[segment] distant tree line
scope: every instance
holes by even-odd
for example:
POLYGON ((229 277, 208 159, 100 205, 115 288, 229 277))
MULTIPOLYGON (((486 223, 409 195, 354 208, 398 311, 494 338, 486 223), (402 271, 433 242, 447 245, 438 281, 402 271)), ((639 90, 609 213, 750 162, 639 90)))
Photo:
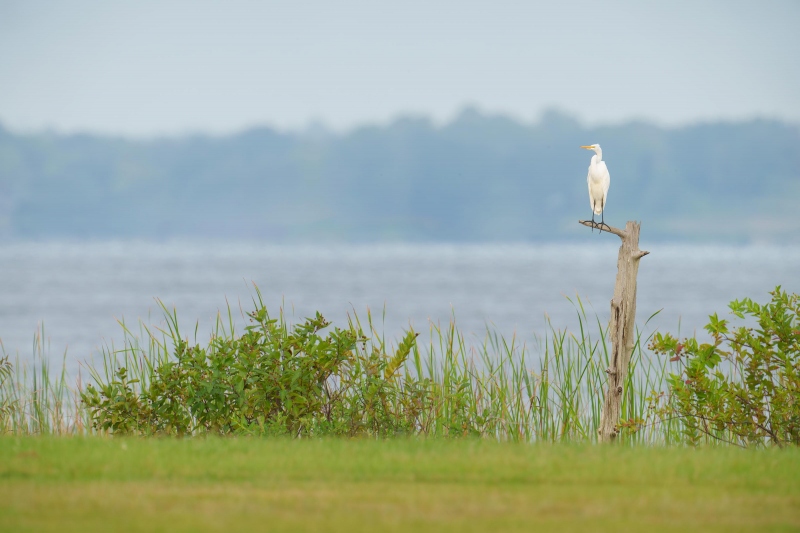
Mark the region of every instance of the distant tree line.
POLYGON ((278 242, 471 241, 532 241, 585 238, 586 231, 575 222, 591 216, 585 180, 590 156, 578 146, 600 142, 612 177, 605 221, 619 226, 629 219, 643 220, 643 238, 743 241, 800 241, 800 219, 797 215, 800 185, 800 127, 771 120, 700 124, 677 128, 663 128, 640 122, 588 128, 566 114, 547 112, 533 125, 467 108, 452 121, 439 127, 426 118, 404 117, 384 126, 366 126, 340 135, 318 129, 287 134, 263 127, 224 137, 199 136, 137 140, 86 135, 19 134, 0 128, 0 239, 106 238, 255 238, 278 242))

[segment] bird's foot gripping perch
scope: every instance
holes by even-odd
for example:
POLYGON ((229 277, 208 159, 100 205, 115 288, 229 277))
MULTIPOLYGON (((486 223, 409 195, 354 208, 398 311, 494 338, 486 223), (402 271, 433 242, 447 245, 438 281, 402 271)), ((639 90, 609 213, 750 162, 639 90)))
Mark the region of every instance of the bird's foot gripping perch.
POLYGON ((626 236, 625 230, 618 229, 603 222, 598 223, 594 221, 588 220, 579 220, 578 222, 582 225, 592 228, 596 228, 605 232, 616 235, 624 239, 626 236))
POLYGON ((611 228, 606 223, 602 222, 597 222, 593 220, 589 221, 586 221, 586 225, 588 225, 593 229, 598 229, 601 233, 604 229, 607 232, 611 232, 610 230, 611 228))

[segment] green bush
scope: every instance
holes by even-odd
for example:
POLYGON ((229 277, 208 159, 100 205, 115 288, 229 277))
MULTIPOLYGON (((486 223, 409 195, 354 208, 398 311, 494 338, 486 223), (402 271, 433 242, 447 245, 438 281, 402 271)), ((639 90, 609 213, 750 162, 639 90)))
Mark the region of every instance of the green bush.
POLYGON ((127 367, 117 368, 109 382, 87 387, 81 395, 95 429, 117 433, 182 435, 205 433, 221 434, 246 433, 304 435, 391 435, 415 431, 420 425, 419 416, 431 394, 428 380, 418 380, 408 375, 398 380, 398 373, 414 347, 416 334, 410 330, 391 356, 370 345, 357 325, 322 333, 329 324, 319 313, 290 329, 283 320, 270 319, 263 305, 249 315, 251 322, 240 336, 216 335, 207 347, 191 346, 177 334, 177 320, 171 325, 174 356, 155 362, 145 374, 146 380, 130 377, 127 367))
POLYGON ((701 343, 692 337, 681 341, 669 334, 657 334, 650 347, 657 353, 669 355, 671 361, 680 364, 680 372, 668 375, 669 394, 660 408, 662 417, 678 417, 683 422, 683 431, 689 443, 696 444, 704 440, 720 440, 742 445, 800 445, 800 296, 786 293, 778 286, 771 294, 772 300, 763 306, 748 299, 733 301, 729 306, 732 314, 739 319, 755 321, 757 327, 735 326, 714 314, 705 328, 711 335, 713 343, 701 343))

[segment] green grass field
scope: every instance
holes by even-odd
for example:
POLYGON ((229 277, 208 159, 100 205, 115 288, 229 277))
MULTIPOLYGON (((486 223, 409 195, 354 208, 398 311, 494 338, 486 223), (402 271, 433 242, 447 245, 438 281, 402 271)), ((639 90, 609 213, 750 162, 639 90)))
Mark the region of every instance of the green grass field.
POLYGON ((130 439, 91 437, 6 437, 0 437, 0 531, 533 531, 800 531, 800 449, 745 450, 730 448, 677 448, 505 444, 484 440, 298 440, 237 438, 217 439, 130 439))

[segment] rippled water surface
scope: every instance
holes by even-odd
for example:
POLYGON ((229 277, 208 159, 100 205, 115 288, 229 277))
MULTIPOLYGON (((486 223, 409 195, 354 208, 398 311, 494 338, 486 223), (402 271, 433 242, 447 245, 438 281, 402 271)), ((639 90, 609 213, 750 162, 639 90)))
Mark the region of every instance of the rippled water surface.
MULTIPOLYGON (((273 313, 283 304, 287 314, 298 319, 318 310, 335 324, 343 324, 349 311, 364 314, 368 307, 383 323, 388 338, 397 337, 408 325, 427 331, 429 321, 447 323, 454 314, 459 328, 476 343, 488 324, 500 332, 529 342, 546 330, 546 313, 555 327, 576 327, 576 310, 566 298, 579 294, 605 324, 616 273, 617 245, 396 245, 354 246, 276 246, 259 243, 110 243, 29 243, 0 245, 0 336, 6 353, 30 359, 34 334, 43 322, 51 358, 60 358, 66 348, 70 368, 122 336, 117 320, 163 324, 156 297, 170 308, 175 307, 185 333, 193 336, 196 322, 200 341, 206 339, 216 313, 230 304, 242 326, 241 311, 252 309, 253 283, 257 284, 273 313)), ((763 302, 776 284, 800 293, 800 248, 643 245, 651 254, 642 259, 639 275, 637 322, 641 325, 654 311, 663 310, 647 327, 676 331, 680 322, 683 333, 701 328, 710 312, 726 313, 729 300, 748 296, 763 302)))

